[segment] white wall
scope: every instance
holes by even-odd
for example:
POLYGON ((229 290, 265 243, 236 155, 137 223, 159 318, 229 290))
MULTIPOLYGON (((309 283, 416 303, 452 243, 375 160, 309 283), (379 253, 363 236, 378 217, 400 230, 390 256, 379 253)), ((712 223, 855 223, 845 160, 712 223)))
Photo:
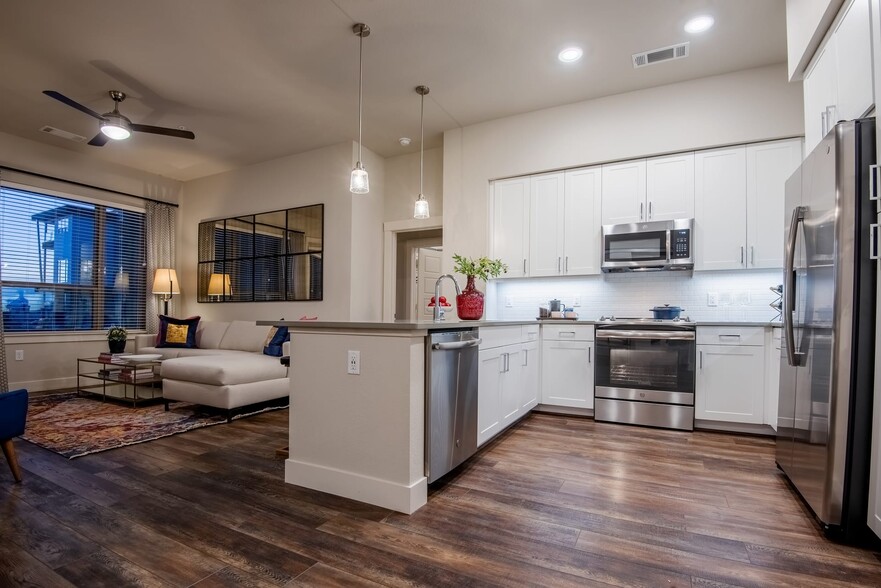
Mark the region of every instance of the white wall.
POLYGON ((364 163, 370 175, 371 193, 362 196, 354 195, 348 191, 350 172, 355 162, 353 144, 346 142, 337 145, 256 164, 186 183, 178 225, 178 269, 182 287, 183 314, 215 319, 275 320, 282 317, 292 320, 305 316, 317 316, 323 320, 369 320, 370 311, 381 315, 381 304, 373 301, 381 299, 382 243, 382 199, 383 159, 364 149, 364 163), (197 264, 198 259, 197 236, 198 223, 203 220, 264 212, 319 203, 324 203, 324 296, 322 301, 205 304, 196 302, 197 264), (366 299, 364 306, 352 301, 354 287, 358 296, 366 299))
POLYGON ((578 277, 496 280, 494 296, 487 298, 495 301, 494 307, 486 309, 489 317, 508 320, 529 320, 537 317, 539 306, 547 306, 548 300, 556 298, 575 310, 582 319, 595 320, 604 315, 647 317, 651 308, 667 304, 684 308, 684 314, 697 321, 745 321, 766 322, 775 318, 779 313, 768 306, 777 297, 768 288, 782 283, 782 270, 749 270, 745 271, 620 273, 578 277), (718 294, 719 304, 713 307, 707 305, 709 292, 718 294), (577 300, 581 306, 573 307, 577 300))
MULTIPOLYGON (((47 175, 173 203, 178 202, 182 188, 182 182, 99 160, 89 155, 35 142, 0 132, 0 165, 47 175)), ((65 335, 54 333, 50 334, 6 334, 6 355, 9 384, 12 389, 22 387, 36 391, 76 386, 76 357, 95 356, 108 347, 103 333, 65 335), (24 351, 24 359, 18 362, 13 358, 16 350, 24 351)), ((82 196, 99 198, 114 202, 140 203, 140 200, 22 174, 3 172, 1 177, 5 180, 82 196)), ((102 149, 113 149, 112 143, 102 149)))
MULTIPOLYGON (((414 204, 419 192, 419 152, 389 158, 385 160, 385 168, 386 172, 384 221, 394 221, 412 219, 414 204)), ((443 213, 443 148, 427 149, 424 154, 424 172, 423 187, 425 198, 429 203, 430 215, 440 217, 443 213)))
POLYGON ((496 120, 446 132, 444 139, 444 268, 452 268, 452 253, 474 256, 488 254, 487 226, 489 181, 494 179, 672 152, 803 135, 803 104, 801 83, 788 83, 785 63, 627 93, 496 120))

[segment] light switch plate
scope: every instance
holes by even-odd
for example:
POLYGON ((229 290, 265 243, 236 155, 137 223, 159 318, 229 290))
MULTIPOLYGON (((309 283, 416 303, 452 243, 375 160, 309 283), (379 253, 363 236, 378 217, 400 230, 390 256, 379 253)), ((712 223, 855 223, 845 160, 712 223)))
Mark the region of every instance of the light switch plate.
POLYGON ((708 292, 707 297, 707 306, 714 307, 719 305, 719 296, 718 292, 708 292))
POLYGON ((513 296, 505 296, 505 306, 508 307, 513 307, 514 305, 514 301, 513 296))

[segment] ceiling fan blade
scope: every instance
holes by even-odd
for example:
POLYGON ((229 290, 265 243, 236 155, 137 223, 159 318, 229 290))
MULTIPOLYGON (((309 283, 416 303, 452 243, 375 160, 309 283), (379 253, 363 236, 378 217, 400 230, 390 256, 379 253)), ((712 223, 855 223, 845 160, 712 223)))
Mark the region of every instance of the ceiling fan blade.
POLYGON ((188 139, 195 139, 195 134, 190 131, 147 125, 131 123, 131 129, 134 131, 156 134, 188 139))
POLYGON ((102 146, 106 144, 110 139, 109 137, 102 132, 99 132, 96 136, 91 139, 87 144, 91 146, 102 146))
POLYGON ((103 116, 83 105, 53 90, 42 91, 44 94, 93 117, 100 120, 104 120, 103 116))

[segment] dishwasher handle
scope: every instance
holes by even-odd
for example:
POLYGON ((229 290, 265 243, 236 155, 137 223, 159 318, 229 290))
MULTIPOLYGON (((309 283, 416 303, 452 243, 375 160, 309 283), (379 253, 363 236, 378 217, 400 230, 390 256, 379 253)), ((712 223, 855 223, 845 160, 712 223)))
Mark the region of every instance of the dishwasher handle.
POLYGON ((430 347, 435 350, 456 350, 480 346, 482 340, 479 338, 465 341, 444 343, 435 343, 430 347))

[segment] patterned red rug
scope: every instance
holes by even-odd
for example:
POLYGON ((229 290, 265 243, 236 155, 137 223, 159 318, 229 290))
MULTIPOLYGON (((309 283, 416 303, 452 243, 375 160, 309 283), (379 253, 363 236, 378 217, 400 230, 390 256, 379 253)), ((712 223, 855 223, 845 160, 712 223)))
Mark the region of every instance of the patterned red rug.
MULTIPOLYGON (((111 401, 105 402, 93 397, 77 397, 75 391, 57 394, 32 397, 29 406, 26 429, 23 439, 72 459, 89 454, 148 441, 203 427, 226 423, 226 412, 182 402, 170 403, 170 410, 166 412, 162 403, 136 407, 111 401)), ((286 406, 273 406, 233 416, 234 420, 262 412, 282 409, 286 406)))

